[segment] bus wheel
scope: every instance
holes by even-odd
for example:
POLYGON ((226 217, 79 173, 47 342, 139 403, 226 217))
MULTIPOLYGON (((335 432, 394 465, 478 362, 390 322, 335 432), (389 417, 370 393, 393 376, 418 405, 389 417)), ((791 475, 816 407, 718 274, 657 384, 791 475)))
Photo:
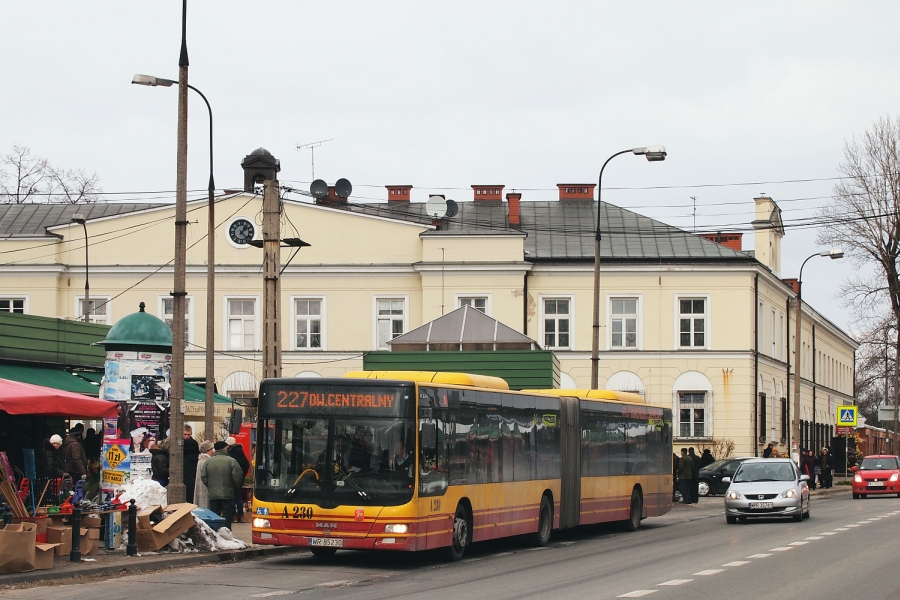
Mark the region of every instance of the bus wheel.
POLYGON ((545 546, 549 543, 551 536, 553 518, 552 511, 552 507, 548 497, 544 495, 541 501, 539 513, 538 531, 529 536, 530 543, 534 546, 541 547, 545 546))
POLYGON ((637 531, 640 525, 642 514, 642 499, 640 493, 637 489, 634 489, 632 493, 630 505, 630 512, 629 519, 624 522, 625 527, 627 531, 637 531))
POLYGON ((336 553, 337 549, 334 547, 310 546, 310 552, 315 556, 321 558, 328 558, 333 557, 336 553))
POLYGON ((451 535, 451 542, 447 552, 447 556, 450 561, 460 561, 469 542, 469 534, 470 526, 467 513, 463 505, 461 503, 457 508, 454 519, 451 535))

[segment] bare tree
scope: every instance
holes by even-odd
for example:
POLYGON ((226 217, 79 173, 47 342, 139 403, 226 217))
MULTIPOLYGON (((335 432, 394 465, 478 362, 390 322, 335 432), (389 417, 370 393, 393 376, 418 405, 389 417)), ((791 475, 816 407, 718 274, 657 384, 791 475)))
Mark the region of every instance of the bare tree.
POLYGON ((11 203, 18 204, 35 202, 64 203, 88 203, 101 201, 98 174, 88 175, 84 170, 56 168, 47 159, 34 155, 29 147, 14 144, 11 151, 0 155, 0 203, 11 203))
MULTIPOLYGON (((883 339, 888 327, 896 334, 892 341, 896 357, 900 348, 900 272, 897 267, 900 256, 900 118, 882 117, 861 136, 845 144, 843 161, 838 170, 845 176, 834 188, 831 204, 821 210, 818 217, 824 222, 817 235, 817 242, 823 245, 841 246, 860 273, 841 286, 845 304, 852 309, 863 330, 873 331, 876 339, 883 339)), ((897 365, 893 364, 895 379, 897 375, 897 365)))

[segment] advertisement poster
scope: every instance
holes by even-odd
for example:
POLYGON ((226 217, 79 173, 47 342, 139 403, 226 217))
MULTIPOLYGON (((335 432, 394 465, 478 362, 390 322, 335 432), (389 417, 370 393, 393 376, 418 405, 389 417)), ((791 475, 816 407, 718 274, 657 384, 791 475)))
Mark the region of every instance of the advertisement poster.
POLYGON ((149 450, 150 446, 154 441, 159 442, 166 438, 166 432, 169 428, 169 402, 144 402, 142 403, 134 403, 127 415, 127 430, 131 437, 130 448, 131 454, 150 454, 149 450))
POLYGON ((120 488, 130 481, 131 477, 130 452, 129 453, 130 439, 112 439, 104 441, 101 453, 101 490, 104 498, 114 496, 120 488))
MULTIPOLYGON (((114 434, 117 439, 129 439, 129 454, 149 454, 149 446, 152 441, 162 441, 169 426, 169 411, 168 392, 170 388, 171 354, 163 353, 128 351, 107 351, 104 376, 101 383, 101 399, 119 402, 120 408, 114 434)), ((104 427, 106 433, 113 434, 112 427, 104 427)))
POLYGON ((140 455, 141 454, 134 454, 130 456, 131 476, 131 480, 144 479, 152 479, 151 462, 152 455, 148 454, 140 455))

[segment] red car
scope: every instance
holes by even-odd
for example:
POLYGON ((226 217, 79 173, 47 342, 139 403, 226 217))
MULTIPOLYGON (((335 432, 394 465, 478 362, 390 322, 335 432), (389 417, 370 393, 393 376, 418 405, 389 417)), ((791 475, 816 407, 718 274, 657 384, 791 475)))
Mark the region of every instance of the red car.
POLYGON ((855 473, 852 480, 852 491, 854 499, 865 498, 871 494, 896 494, 900 498, 900 458, 893 455, 874 455, 863 458, 858 467, 851 468, 855 473))

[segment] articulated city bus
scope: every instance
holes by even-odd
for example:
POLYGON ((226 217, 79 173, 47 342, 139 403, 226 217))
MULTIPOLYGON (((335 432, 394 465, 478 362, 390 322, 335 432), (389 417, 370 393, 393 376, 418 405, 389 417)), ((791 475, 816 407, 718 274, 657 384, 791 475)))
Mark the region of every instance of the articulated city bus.
POLYGON ((331 556, 339 549, 375 549, 409 551, 443 548, 451 560, 459 560, 471 542, 527 534, 536 545, 547 545, 552 530, 594 523, 620 521, 635 531, 643 518, 661 515, 672 509, 672 443, 671 410, 645 404, 637 394, 592 390, 556 390, 510 391, 503 379, 469 374, 422 372, 354 372, 341 379, 305 378, 264 380, 260 386, 253 530, 253 543, 305 546, 318 556, 331 556))

